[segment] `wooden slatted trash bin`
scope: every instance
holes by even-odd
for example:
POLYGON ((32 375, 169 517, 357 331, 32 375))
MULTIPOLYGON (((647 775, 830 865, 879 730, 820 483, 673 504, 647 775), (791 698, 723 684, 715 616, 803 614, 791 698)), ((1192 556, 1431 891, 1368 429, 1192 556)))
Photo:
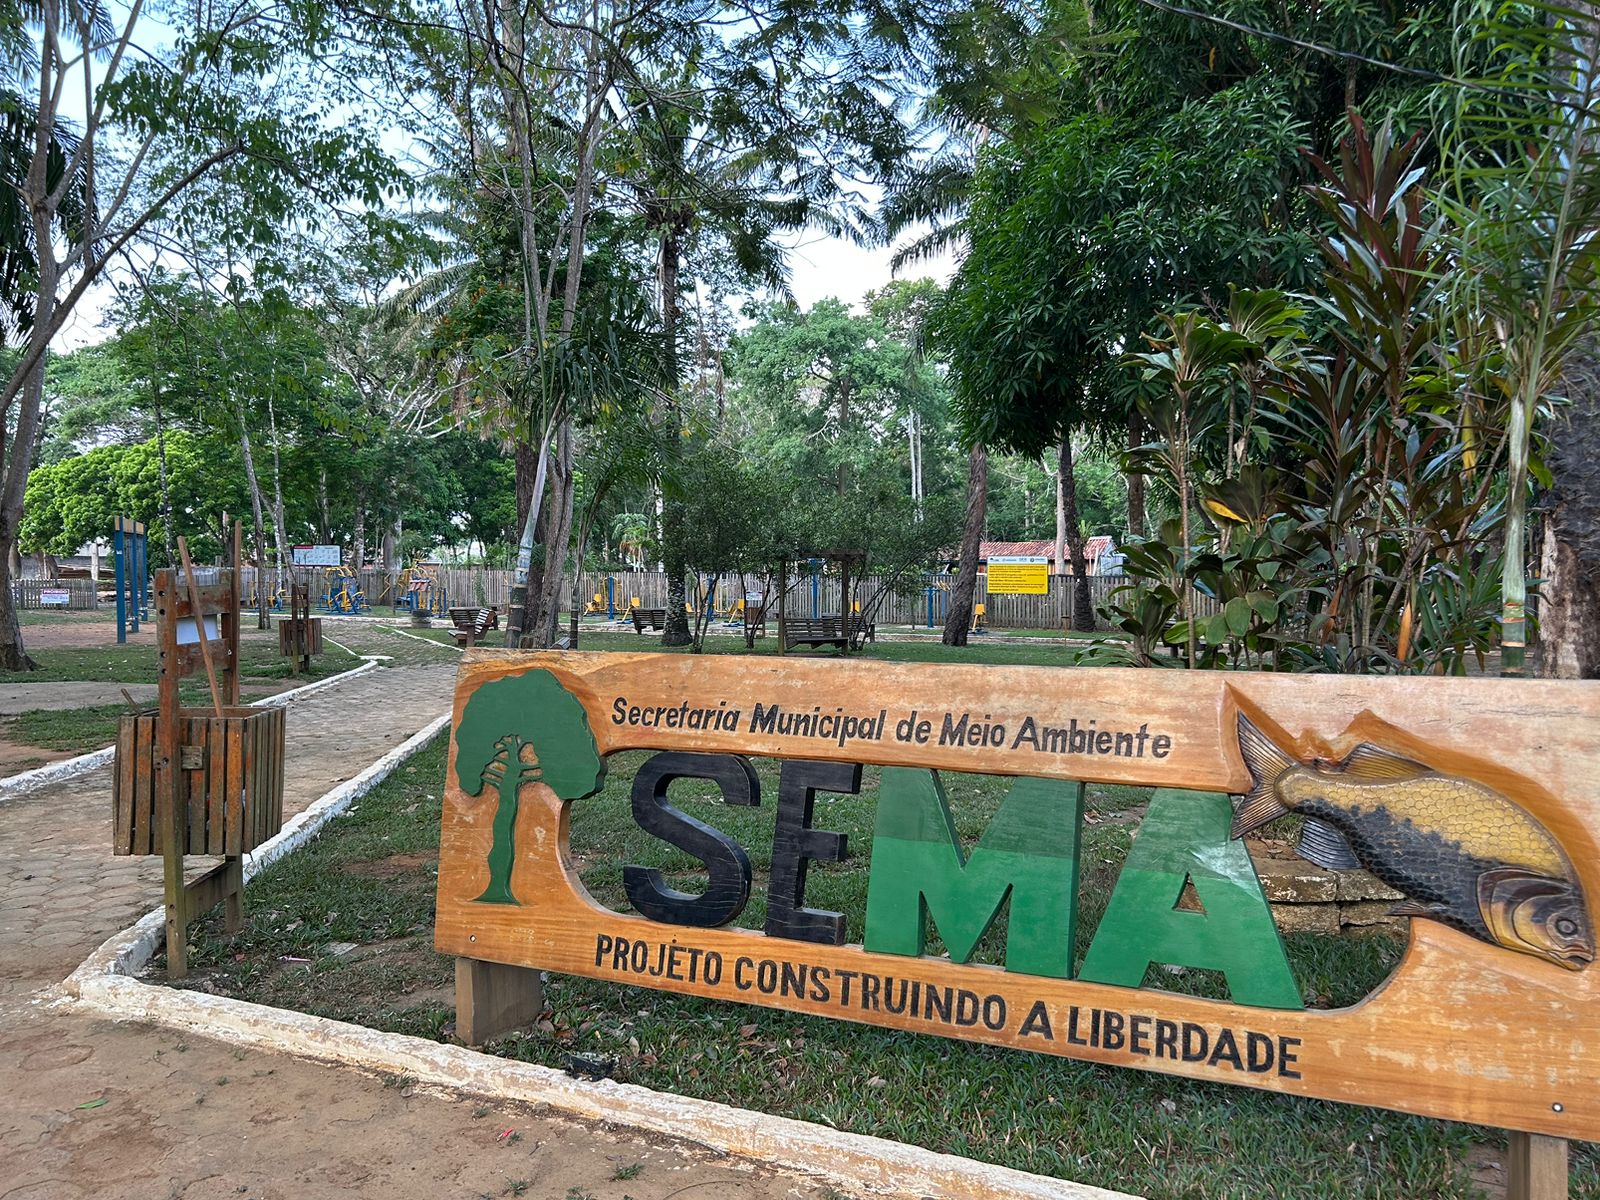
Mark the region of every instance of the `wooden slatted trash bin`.
POLYGON ((124 716, 120 721, 113 784, 113 853, 162 856, 168 977, 180 978, 187 973, 189 922, 219 904, 226 904, 225 928, 236 931, 243 916, 243 858, 277 833, 282 827, 285 744, 285 709, 241 706, 239 691, 240 633, 240 527, 234 524, 232 567, 196 571, 189 559, 186 539, 177 539, 184 575, 165 568, 154 573, 154 606, 158 629, 158 708, 124 716), (203 669, 211 696, 211 708, 181 708, 179 681, 203 669), (188 877, 184 859, 189 854, 215 856, 221 860, 194 878, 188 877))
MULTIPOLYGON (((225 707, 220 718, 209 709, 180 709, 178 792, 186 809, 184 854, 239 856, 252 851, 282 829, 285 714, 282 708, 225 707)), ((114 855, 158 855, 165 850, 156 809, 156 744, 157 710, 123 715, 118 733, 114 779, 114 855)))

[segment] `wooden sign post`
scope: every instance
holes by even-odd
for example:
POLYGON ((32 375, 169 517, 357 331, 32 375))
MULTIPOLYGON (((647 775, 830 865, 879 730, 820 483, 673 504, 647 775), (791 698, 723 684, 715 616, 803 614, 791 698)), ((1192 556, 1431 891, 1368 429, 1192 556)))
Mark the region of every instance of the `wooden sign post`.
POLYGON ((1520 1131, 1511 1160, 1513 1179, 1550 1178, 1560 1138, 1600 1139, 1600 987, 1591 904, 1600 883, 1600 684, 784 661, 643 654, 523 654, 469 651, 458 679, 443 818, 436 935, 439 950, 459 957, 458 1027, 474 1042, 538 1011, 528 985, 540 969, 1520 1131), (1287 811, 1317 819, 1327 840, 1403 894, 1411 941, 1395 974, 1359 1004, 1333 1010, 1306 1010, 1241 835, 1287 811), (567 807, 599 789, 610 753, 655 749, 631 784, 636 821, 703 864, 704 886, 683 893, 650 868, 624 867, 631 914, 598 906, 568 864, 567 807), (1156 790, 1091 944, 1073 960, 1083 783, 1146 785, 1156 790), (731 928, 753 886, 748 854, 730 836, 669 803, 673 779, 709 781, 731 805, 763 804, 747 754, 781 759, 765 931, 731 928), (844 836, 816 826, 815 795, 859 792, 862 764, 881 768, 864 927, 805 903, 807 865, 848 855, 844 836), (1015 777, 1007 797, 970 855, 958 843, 943 784, 954 772, 1015 777), (1226 1002, 1142 987, 1151 963, 1219 970, 1227 981, 1226 1002), (969 961, 994 919, 1009 908, 1003 967, 969 961), (947 957, 923 953, 930 927, 944 940, 947 957))
POLYGON ((168 977, 186 975, 188 923, 224 900, 229 930, 236 928, 243 910, 243 856, 282 828, 284 709, 240 706, 238 676, 240 617, 238 532, 235 528, 233 567, 199 572, 187 561, 187 545, 181 542, 185 571, 158 570, 154 578, 159 651, 158 706, 155 711, 125 714, 120 721, 113 778, 113 853, 120 855, 161 855, 164 860, 168 977), (180 708, 179 681, 199 671, 205 674, 213 703, 208 709, 180 708), (216 855, 221 859, 198 877, 186 880, 185 855, 216 855))

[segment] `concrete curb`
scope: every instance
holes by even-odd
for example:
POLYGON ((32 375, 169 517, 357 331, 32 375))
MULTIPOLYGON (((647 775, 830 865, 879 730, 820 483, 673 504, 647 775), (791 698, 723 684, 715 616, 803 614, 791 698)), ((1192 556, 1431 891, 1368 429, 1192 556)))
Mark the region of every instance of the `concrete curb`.
POLYGON ((438 642, 432 639, 423 638, 404 629, 397 629, 391 631, 406 637, 423 642, 441 649, 448 649, 462 653, 462 647, 438 642))
MULTIPOLYGON (((408 740, 385 754, 355 777, 330 790, 302 812, 286 821, 279 833, 245 856, 243 869, 246 882, 275 860, 311 841, 328 822, 345 812, 353 803, 373 789, 449 724, 449 712, 431 721, 408 740)), ((109 975, 133 976, 143 969, 156 951, 164 934, 164 908, 155 908, 126 930, 107 940, 78 967, 61 986, 68 995, 78 996, 83 982, 109 975)))
POLYGON ((86 773, 112 761, 115 751, 113 744, 91 752, 55 762, 0 780, 0 802, 30 793, 38 788, 86 773))
MULTIPOLYGON (((144 1022, 226 1042, 394 1075, 465 1093, 546 1106, 565 1117, 619 1125, 681 1139, 850 1189, 886 1196, 919 1196, 971 1200, 1139 1200, 1129 1195, 987 1164, 906 1144, 608 1080, 581 1081, 553 1069, 500 1058, 459 1047, 228 998, 143 983, 137 979, 164 937, 164 913, 158 908, 107 941, 79 966, 61 988, 82 1008, 113 1019, 144 1022)), ((308 808, 245 861, 246 878, 311 839, 448 725, 448 713, 308 808)))
POLYGON ((283 707, 311 693, 348 681, 354 677, 379 668, 382 663, 371 659, 366 659, 358 666, 344 672, 253 702, 253 706, 262 707, 283 707))
MULTIPOLYGON (((0 803, 30 793, 39 788, 89 772, 112 761, 115 753, 115 745, 109 745, 85 754, 51 763, 0 780, 0 803)), ((350 670, 252 703, 258 707, 282 707, 307 694, 348 680, 355 676, 377 668, 380 664, 374 661, 367 661, 350 670)))
POLYGON ((582 1081, 555 1070, 498 1058, 462 1048, 216 996, 143 984, 124 975, 103 974, 79 982, 80 1005, 112 1018, 145 1022, 223 1041, 232 1046, 250 1046, 409 1078, 459 1092, 546 1106, 564 1116, 633 1128, 698 1143, 711 1149, 813 1177, 853 1191, 903 1197, 945 1197, 972 1200, 1137 1200, 1128 1195, 999 1167, 882 1139, 607 1080, 582 1081))

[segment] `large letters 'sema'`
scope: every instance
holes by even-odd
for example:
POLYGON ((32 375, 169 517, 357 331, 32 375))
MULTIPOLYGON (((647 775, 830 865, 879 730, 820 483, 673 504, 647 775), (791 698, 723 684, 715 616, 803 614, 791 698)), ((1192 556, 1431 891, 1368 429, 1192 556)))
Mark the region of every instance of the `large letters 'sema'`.
POLYGON ((962 854, 943 788, 936 772, 909 768, 883 769, 873 843, 864 946, 869 951, 917 956, 923 953, 928 920, 932 919, 956 963, 968 961, 1009 895, 1010 901, 1005 964, 1008 971, 1066 979, 1071 973, 1079 864, 1078 853, 1084 786, 1080 783, 1019 777, 968 861, 962 854))
POLYGON ((1079 974, 1083 980, 1139 988, 1151 962, 1222 971, 1236 1004, 1299 1010, 1303 1003, 1269 907, 1244 844, 1231 838, 1232 805, 1227 795, 1161 789, 1154 794, 1079 974), (1191 882, 1204 912, 1179 909, 1177 905, 1187 882, 1191 882))

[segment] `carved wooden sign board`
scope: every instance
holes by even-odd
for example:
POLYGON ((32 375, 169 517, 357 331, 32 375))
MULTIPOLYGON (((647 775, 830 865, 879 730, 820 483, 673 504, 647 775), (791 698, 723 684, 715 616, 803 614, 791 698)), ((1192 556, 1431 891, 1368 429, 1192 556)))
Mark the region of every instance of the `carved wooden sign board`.
POLYGON ((468 651, 458 679, 444 804, 436 945, 445 953, 1187 1076, 1564 1137, 1600 1139, 1600 1002, 1591 900, 1600 893, 1600 685, 745 659, 719 656, 468 651), (1404 893, 1412 931, 1402 962, 1378 990, 1346 1009, 1306 1009, 1240 835, 1285 812, 1298 812, 1330 843, 1404 893), (681 892, 651 868, 624 868, 631 913, 610 911, 588 896, 568 858, 568 808, 601 788, 609 754, 652 749, 631 785, 639 825, 701 861, 701 886, 681 892), (1092 941, 1074 961, 1083 783, 1156 787, 1092 941), (880 767, 864 929, 806 903, 808 864, 843 859, 850 849, 814 806, 816 795, 857 793, 865 764, 880 767), (751 894, 750 858, 732 837, 672 806, 668 785, 683 777, 711 781, 729 804, 772 806, 775 831, 764 932, 730 927, 751 894), (970 853, 957 840, 943 786, 959 773, 1013 777, 1005 799, 970 853), (1231 999, 1211 1000, 1141 986, 1152 963, 1222 971, 1231 999), (970 962, 980 938, 1006 912, 1003 966, 970 962), (764 799, 748 755, 780 760, 778 796, 764 799), (948 957, 923 953, 931 931, 944 940, 948 957))

